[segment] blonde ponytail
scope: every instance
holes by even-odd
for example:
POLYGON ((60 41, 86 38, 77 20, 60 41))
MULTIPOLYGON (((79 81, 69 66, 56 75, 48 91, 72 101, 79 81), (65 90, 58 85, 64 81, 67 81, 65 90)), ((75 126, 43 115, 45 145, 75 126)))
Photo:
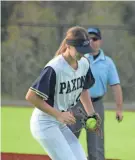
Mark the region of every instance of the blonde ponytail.
POLYGON ((66 46, 66 37, 62 42, 59 48, 56 52, 55 56, 56 56, 60 55, 65 52, 67 47, 66 46))

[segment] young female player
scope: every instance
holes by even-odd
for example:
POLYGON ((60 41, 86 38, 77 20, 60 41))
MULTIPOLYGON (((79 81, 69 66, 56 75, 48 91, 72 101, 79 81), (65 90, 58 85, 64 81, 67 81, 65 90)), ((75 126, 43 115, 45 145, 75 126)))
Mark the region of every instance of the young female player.
MULTIPOLYGON (((75 106, 79 99, 80 99, 88 115, 90 115, 95 112, 93 108, 91 100, 87 90, 94 83, 94 79, 91 72, 89 63, 87 59, 82 56, 86 53, 89 53, 91 50, 90 46, 87 31, 83 28, 78 26, 74 26, 68 30, 65 38, 61 44, 60 47, 56 53, 56 56, 45 66, 40 75, 31 86, 26 95, 26 99, 36 107, 33 112, 30 123, 30 128, 33 136, 41 145, 48 154, 52 160, 87 160, 85 153, 83 150, 81 145, 78 140, 72 132, 66 125, 70 125, 76 123, 76 118, 67 110, 75 106)), ((97 120, 101 118, 97 115, 97 120)))

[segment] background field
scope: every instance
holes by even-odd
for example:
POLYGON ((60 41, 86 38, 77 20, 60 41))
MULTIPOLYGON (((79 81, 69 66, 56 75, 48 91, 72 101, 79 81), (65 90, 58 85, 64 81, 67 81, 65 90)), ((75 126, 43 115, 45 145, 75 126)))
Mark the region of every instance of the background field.
MULTIPOLYGON (((26 153, 39 154, 45 154, 44 151, 36 141, 35 141, 31 135, 29 128, 29 120, 32 112, 32 108, 14 107, 2 107, 1 111, 2 121, 1 125, 2 131, 2 152, 26 153)), ((115 112, 111 111, 106 111, 105 114, 105 149, 106 157, 109 158, 118 158, 122 160, 135 160, 135 125, 134 120, 135 116, 135 112, 125 112, 124 115, 124 119, 122 123, 118 123, 115 119, 115 112)), ((83 130, 79 139, 84 148, 87 154, 86 140, 85 142, 86 137, 85 132, 85 131, 83 130)))

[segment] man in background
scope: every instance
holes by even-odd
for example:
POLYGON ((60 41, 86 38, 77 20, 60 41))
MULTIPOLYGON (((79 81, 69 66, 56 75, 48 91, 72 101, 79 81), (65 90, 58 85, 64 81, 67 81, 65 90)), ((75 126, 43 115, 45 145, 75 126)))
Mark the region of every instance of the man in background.
MULTIPOLYGON (((90 95, 92 98, 92 102, 95 110, 100 116, 102 120, 101 128, 102 132, 102 138, 96 134, 97 133, 87 131, 87 136, 88 156, 88 160, 103 160, 105 159, 104 148, 104 106, 102 100, 104 96, 107 92, 107 85, 111 86, 113 94, 115 99, 116 105, 116 117, 119 122, 122 121, 123 116, 122 111, 123 100, 122 96, 122 92, 120 84, 120 82, 116 67, 112 59, 104 54, 104 51, 100 48, 102 43, 102 39, 101 32, 98 28, 88 28, 89 38, 91 47, 95 50, 94 51, 93 53, 86 54, 87 59, 88 58, 93 75, 95 79, 95 83, 89 90, 90 95)), ((80 131, 76 132, 74 132, 79 125, 81 125, 79 120, 78 119, 76 124, 70 127, 73 132, 75 133, 76 137, 79 137, 80 133, 80 131)), ((78 106, 82 105, 79 101, 78 106)))

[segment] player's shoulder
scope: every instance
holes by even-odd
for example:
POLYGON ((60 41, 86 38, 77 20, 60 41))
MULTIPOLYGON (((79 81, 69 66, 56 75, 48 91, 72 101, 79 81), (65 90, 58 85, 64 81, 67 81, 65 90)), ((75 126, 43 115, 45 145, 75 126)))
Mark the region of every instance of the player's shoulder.
POLYGON ((46 64, 45 67, 49 66, 53 68, 55 70, 56 70, 62 67, 62 62, 61 55, 59 55, 55 57, 46 64))
POLYGON ((90 64, 89 60, 85 57, 82 57, 80 61, 80 64, 81 62, 84 67, 85 68, 89 68, 90 64))
POLYGON ((89 66, 90 64, 90 63, 87 57, 82 57, 80 61, 86 66, 89 66))

